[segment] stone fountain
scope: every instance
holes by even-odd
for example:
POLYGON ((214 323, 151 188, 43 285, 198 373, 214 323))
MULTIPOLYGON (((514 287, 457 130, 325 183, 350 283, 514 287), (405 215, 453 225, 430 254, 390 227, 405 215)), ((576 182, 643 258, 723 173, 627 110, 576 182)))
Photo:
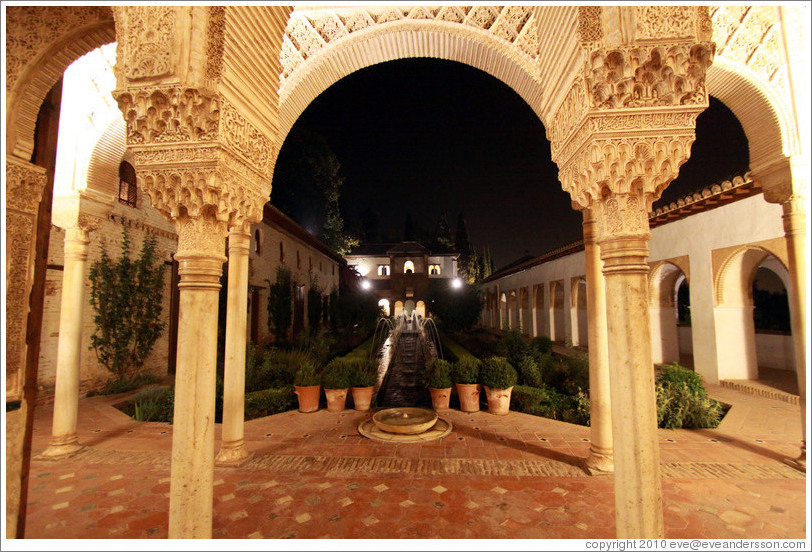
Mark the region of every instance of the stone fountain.
POLYGON ((396 407, 381 410, 360 424, 358 430, 365 437, 379 441, 401 443, 419 443, 439 439, 449 434, 451 430, 451 423, 438 417, 437 413, 431 409, 411 407, 396 407))

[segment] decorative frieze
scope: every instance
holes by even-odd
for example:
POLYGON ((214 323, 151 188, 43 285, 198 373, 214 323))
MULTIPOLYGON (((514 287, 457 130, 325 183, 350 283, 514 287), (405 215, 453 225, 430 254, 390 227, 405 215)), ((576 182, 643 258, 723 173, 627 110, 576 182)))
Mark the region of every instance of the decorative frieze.
POLYGON ((206 68, 205 73, 207 78, 214 80, 219 79, 222 73, 223 65, 223 57, 225 45, 225 16, 226 10, 225 6, 210 6, 207 34, 206 63, 206 68))

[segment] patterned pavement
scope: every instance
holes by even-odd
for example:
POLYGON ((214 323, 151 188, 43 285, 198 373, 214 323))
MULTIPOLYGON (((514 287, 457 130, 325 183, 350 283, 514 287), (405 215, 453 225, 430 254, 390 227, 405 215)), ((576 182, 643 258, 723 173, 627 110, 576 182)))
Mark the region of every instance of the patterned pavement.
MULTIPOLYGON (((246 443, 254 458, 241 468, 215 468, 214 538, 403 538, 512 538, 527 539, 614 538, 614 499, 612 475, 591 477, 580 467, 589 450, 589 428, 511 412, 508 416, 452 411, 441 415, 453 424, 452 432, 440 441, 400 444, 372 441, 359 435, 356 428, 370 414, 348 410, 337 414, 323 410, 310 414, 291 412, 246 422, 246 443)), ((800 437, 798 406, 714 386, 711 395, 734 406, 718 430, 660 430, 664 518, 667 538, 806 538, 806 477, 784 464, 782 458, 797 456, 800 437)), ((35 457, 32 461, 26 537, 48 539, 83 538, 114 539, 167 538, 171 424, 135 422, 111 406, 123 397, 91 397, 80 400, 79 441, 88 447, 74 458, 54 462, 35 457)), ((45 405, 37 409, 33 452, 36 456, 47 446, 53 410, 45 405)))

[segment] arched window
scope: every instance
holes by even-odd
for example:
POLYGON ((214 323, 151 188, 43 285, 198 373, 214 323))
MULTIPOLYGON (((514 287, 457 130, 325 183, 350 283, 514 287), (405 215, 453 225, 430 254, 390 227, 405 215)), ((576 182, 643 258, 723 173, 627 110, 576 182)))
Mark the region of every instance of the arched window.
POLYGON ((381 276, 388 276, 389 274, 389 265, 378 265, 378 275, 381 276))
POLYGON ((119 168, 119 202, 133 207, 137 207, 137 191, 136 174, 132 165, 126 161, 121 161, 119 168))
POLYGON ((415 269, 413 261, 409 260, 407 260, 404 265, 404 273, 408 274, 413 273, 414 273, 415 269))
POLYGON ((256 229, 254 233, 254 252, 259 255, 261 252, 260 242, 261 234, 259 229, 256 229))
POLYGON ((429 266, 429 274, 432 275, 440 275, 441 273, 441 268, 439 264, 434 264, 429 266))

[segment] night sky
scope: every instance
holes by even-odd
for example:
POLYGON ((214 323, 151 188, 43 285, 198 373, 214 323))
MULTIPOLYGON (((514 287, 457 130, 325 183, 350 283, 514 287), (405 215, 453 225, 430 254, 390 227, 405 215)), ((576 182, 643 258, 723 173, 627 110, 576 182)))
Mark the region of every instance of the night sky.
MULTIPOLYGON (((433 231, 440 215, 445 212, 453 234, 460 212, 465 216, 470 238, 478 250, 488 245, 497 269, 526 254, 537 255, 582 238, 581 215, 572 209, 569 195, 562 191, 541 121, 519 95, 502 82, 481 71, 459 63, 421 58, 382 63, 359 71, 339 81, 313 101, 295 125, 324 136, 341 163, 344 180, 339 205, 350 230, 367 207, 377 212, 383 231, 401 240, 406 216, 410 213, 418 226, 433 231)), ((747 143, 740 126, 727 108, 712 98, 711 108, 700 116, 692 157, 662 198, 669 202, 699 188, 728 177, 747 167, 747 143)))

